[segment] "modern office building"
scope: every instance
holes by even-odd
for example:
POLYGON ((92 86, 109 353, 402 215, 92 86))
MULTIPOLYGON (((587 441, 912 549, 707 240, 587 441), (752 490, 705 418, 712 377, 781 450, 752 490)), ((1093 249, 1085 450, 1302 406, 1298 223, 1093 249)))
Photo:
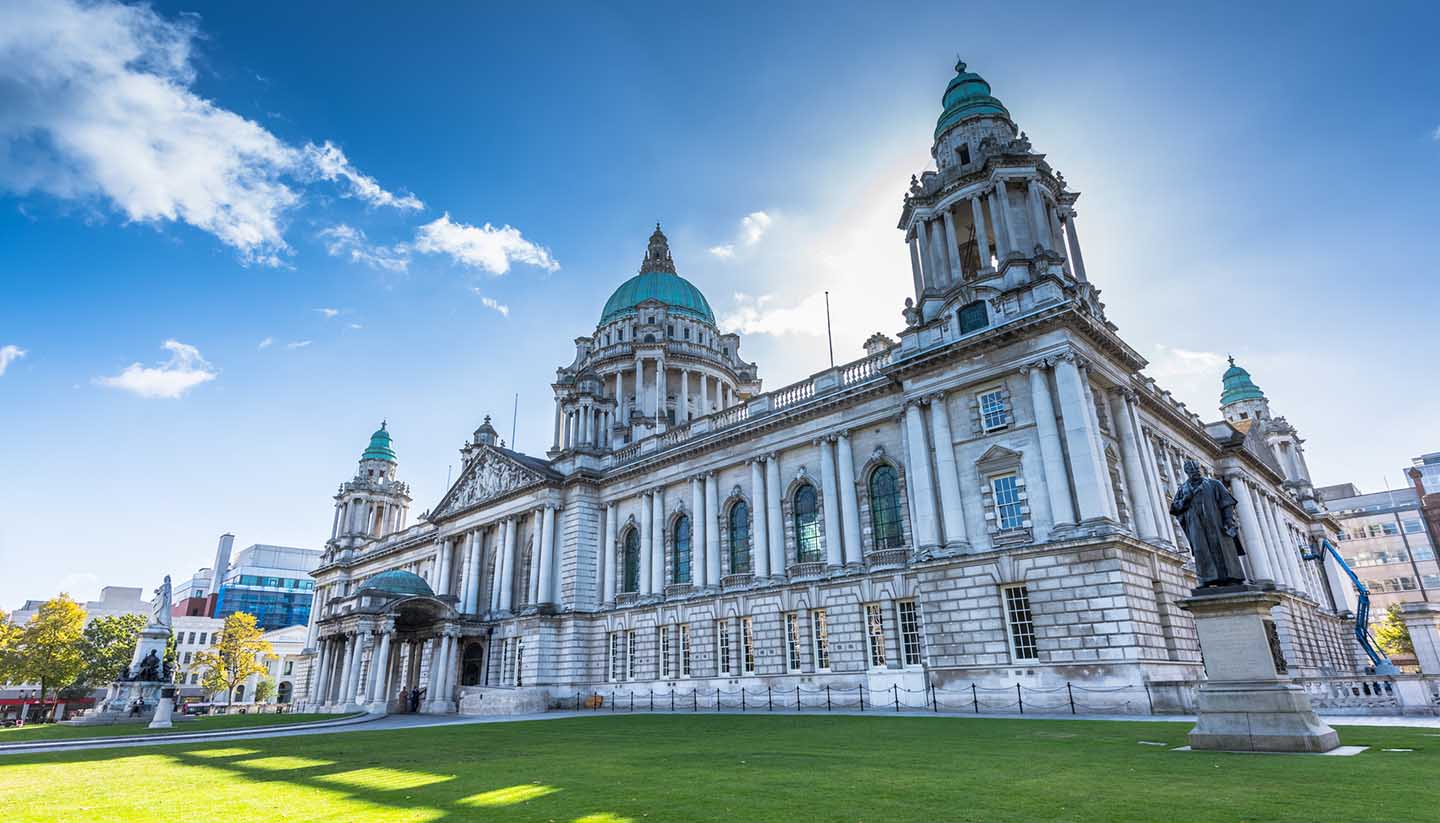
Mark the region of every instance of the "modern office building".
POLYGON ((1362 492, 1351 482, 1319 488, 1317 492, 1331 513, 1341 524, 1336 547, 1371 593, 1371 622, 1381 620, 1388 605, 1399 602, 1428 599, 1440 602, 1440 562, 1423 520, 1418 496, 1414 487, 1366 493, 1362 492))
POLYGON ((310 574, 318 565, 321 554, 319 550, 261 544, 252 545, 231 556, 234 537, 228 533, 220 537, 215 560, 211 567, 203 568, 176 584, 173 614, 177 616, 212 617, 221 619, 235 612, 245 612, 253 615, 262 629, 267 630, 308 623, 314 583, 310 574))

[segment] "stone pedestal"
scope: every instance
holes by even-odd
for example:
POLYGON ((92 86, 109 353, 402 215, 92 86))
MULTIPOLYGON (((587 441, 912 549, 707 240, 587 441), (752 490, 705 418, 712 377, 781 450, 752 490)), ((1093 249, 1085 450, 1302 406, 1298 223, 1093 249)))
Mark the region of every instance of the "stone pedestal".
POLYGON ((172 728, 172 721, 174 702, 175 687, 171 686, 162 687, 160 699, 153 718, 147 728, 156 729, 172 728))
POLYGON ((1400 605, 1401 618, 1409 631, 1416 656, 1422 673, 1427 675, 1440 676, 1440 605, 1432 602, 1407 602, 1400 605))
POLYGON ((1198 690, 1198 722, 1188 735, 1192 749, 1265 752, 1327 752, 1339 746, 1339 735, 1316 716, 1304 691, 1289 679, 1270 612, 1282 599, 1272 590, 1249 586, 1196 590, 1195 595, 1179 603, 1194 616, 1208 679, 1198 690))

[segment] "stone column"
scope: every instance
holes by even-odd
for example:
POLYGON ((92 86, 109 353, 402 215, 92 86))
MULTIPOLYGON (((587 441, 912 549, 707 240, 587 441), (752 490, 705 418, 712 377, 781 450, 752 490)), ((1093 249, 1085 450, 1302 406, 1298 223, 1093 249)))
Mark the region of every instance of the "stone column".
POLYGON ((761 459, 753 459, 749 461, 751 494, 750 498, 752 571, 755 579, 762 580, 770 576, 770 564, 768 518, 766 510, 767 502, 763 463, 761 459))
POLYGON ((681 386, 680 384, 680 408, 677 414, 677 423, 687 423, 691 418, 689 399, 689 392, 690 370, 681 368, 680 373, 681 386))
POLYGON ((469 589, 470 614, 478 614, 481 610, 479 600, 481 588, 481 582, 484 570, 484 529, 477 529, 472 532, 471 539, 471 545, 473 573, 469 589))
POLYGON ((1003 204, 1004 181, 997 181, 994 189, 988 193, 987 202, 990 212, 990 222, 995 231, 996 251, 997 260, 1002 263, 1008 254, 1014 247, 1010 239, 1003 204))
POLYGON ((470 612, 469 591, 471 579, 474 572, 473 560, 470 550, 470 534, 462 534, 454 538, 461 568, 458 595, 459 599, 458 608, 463 613, 470 612))
POLYGON ((718 523, 720 508, 718 490, 718 475, 714 470, 705 475, 706 506, 704 514, 706 521, 705 562, 705 578, 709 586, 718 586, 720 579, 720 531, 718 523))
POLYGON ((1239 512, 1242 544, 1250 564, 1251 575, 1257 580, 1274 581, 1274 574, 1269 561, 1264 538, 1248 488, 1246 480, 1240 474, 1232 474, 1228 479, 1232 495, 1236 498, 1239 512))
POLYGON ((309 681, 307 691, 308 702, 313 705, 320 703, 323 690, 323 678, 329 662, 329 654, 330 644, 328 639, 321 639, 316 642, 318 647, 308 672, 309 681))
POLYGON ((602 590, 603 604, 608 607, 614 605, 617 582, 617 577, 620 572, 617 561, 618 519, 618 504, 611 502, 606 509, 605 542, 604 554, 603 583, 602 590))
POLYGON ((1057 424, 1054 403, 1046 373, 1049 362, 1042 360, 1021 369, 1022 373, 1028 373, 1031 397, 1035 415, 1048 499, 1055 525, 1075 523, 1075 514, 1069 491, 1069 476, 1065 469, 1064 456, 1057 424))
POLYGON ((642 416, 646 413, 643 401, 643 382, 644 370, 643 359, 637 354, 635 362, 634 408, 640 412, 642 416))
POLYGON ((912 229, 907 240, 910 254, 910 259, 917 303, 923 291, 924 286, 918 246, 917 235, 912 229))
POLYGON ((655 492, 645 492, 643 496, 642 516, 640 520, 640 561, 638 594, 653 594, 652 566, 654 551, 655 492))
POLYGON ((340 505, 337 505, 332 520, 332 539, 338 537, 340 525, 340 517, 342 509, 340 505))
POLYGON ((922 263, 924 287, 916 299, 917 307, 921 300, 923 291, 936 287, 937 274, 932 256, 930 239, 925 220, 916 220, 913 225, 918 241, 920 258, 922 263))
POLYGON ((354 654, 351 660, 351 669, 348 680, 348 685, 345 691, 344 704, 354 704, 360 701, 358 699, 363 669, 364 655, 367 645, 368 632, 361 631, 354 634, 354 654))
POLYGON ((968 544, 965 518, 954 450, 954 441, 949 419, 946 395, 936 394, 930 398, 931 426, 938 477, 945 546, 952 548, 968 544))
POLYGON ((1075 494, 1078 505, 1078 516, 1082 521, 1110 516, 1110 510, 1105 497, 1105 487, 1108 483, 1103 452, 1096 452, 1096 439, 1092 430, 1092 416, 1086 409, 1086 396, 1082 384, 1082 379, 1073 356, 1067 353, 1059 356, 1054 367, 1062 414, 1065 442, 1070 456, 1075 494))
POLYGON ((517 546, 519 526, 518 518, 507 518, 504 572, 501 582, 499 608, 502 612, 511 610, 512 606, 517 557, 517 546))
POLYGON ((666 396, 666 377, 665 364, 663 358, 656 358, 656 377, 654 397, 654 416, 658 422, 663 415, 666 396))
POLYGON ((1299 592, 1309 594, 1308 589, 1300 573, 1296 554, 1285 537, 1285 530, 1276 510, 1274 500, 1267 494, 1262 493, 1260 499, 1260 507, 1264 517, 1265 524, 1271 536, 1276 563, 1276 567, 1292 588, 1299 592))
POLYGON ((1131 507, 1137 535, 1146 540, 1154 541, 1160 536, 1144 474, 1141 452, 1136 433, 1129 414, 1125 389, 1114 389, 1109 394, 1109 406, 1112 419, 1116 425, 1121 454, 1122 467, 1128 488, 1131 507))
POLYGON ((338 690, 335 696, 335 703, 342 704, 346 701, 346 697, 350 691, 350 686, 353 673, 353 665, 358 643, 356 636, 351 632, 343 636, 344 654, 340 659, 342 663, 339 673, 340 677, 338 690))
POLYGON ((371 666, 371 682, 369 686, 369 694, 367 702, 373 704, 380 700, 388 704, 388 678, 393 630, 393 625, 384 629, 377 655, 371 666))
POLYGON ((709 401, 709 394, 708 390, 709 380, 708 376, 703 371, 698 373, 699 378, 701 401, 702 408, 701 411, 701 417, 711 413, 711 409, 709 401))
POLYGON ((1415 601, 1400 604, 1401 617, 1410 634, 1416 657, 1422 674, 1432 677, 1440 676, 1440 603, 1415 601))
POLYGON ((1077 280, 1088 283, 1075 225, 1076 212, 1071 209, 1063 213, 1065 230, 1073 273, 1077 280))
POLYGON ((555 400, 554 421, 554 435, 552 449, 559 450, 560 446, 561 422, 562 411, 560 398, 557 396, 555 400))
POLYGON ((769 535, 770 573, 774 578, 785 578, 787 569, 781 500, 782 491, 781 486, 780 459, 778 452, 772 452, 767 456, 765 468, 766 475, 765 492, 765 514, 767 521, 769 535))
POLYGON ((968 198, 972 213, 972 221, 974 226, 978 249, 979 264, 981 271, 991 269, 991 257, 989 241, 987 234, 984 212, 979 194, 968 198))
POLYGON ((932 219, 926 223, 930 234, 930 245, 934 259, 936 278, 935 285, 947 285, 950 281, 949 270, 950 266, 947 257, 943 221, 936 219, 932 219))
MULTIPOLYGON (((692 582, 703 587, 707 581, 706 576, 705 549, 708 531, 707 524, 704 482, 702 476, 691 477, 689 482, 691 495, 692 531, 691 539, 692 551, 692 582)), ((719 584, 717 580, 712 582, 719 584)))
POLYGON ((820 452, 821 472, 821 490, 823 501, 824 546, 827 566, 833 569, 842 568, 844 560, 843 541, 840 523, 840 505, 833 442, 829 436, 816 440, 820 452))
POLYGON ((1031 221, 1036 244, 1047 250, 1051 249, 1053 245, 1051 241, 1049 224, 1045 214, 1045 205, 1039 182, 1032 179, 1028 185, 1028 192, 1031 209, 1031 221))
POLYGON ((934 483, 925 436, 923 417, 918 400, 909 400, 906 405, 906 430, 910 467, 909 478, 914 485, 916 501, 916 521, 914 528, 916 547, 921 551, 931 551, 939 546, 938 524, 936 519, 934 483))
MULTIPOLYGON (((1158 458, 1152 439, 1153 435, 1145 431, 1142 426, 1140 433, 1140 441, 1143 459, 1147 469, 1147 476, 1152 482, 1155 515, 1162 539, 1178 547, 1178 541, 1175 534, 1175 522, 1173 517, 1169 515, 1169 493, 1166 488, 1168 463, 1163 464, 1158 458)), ((1138 408, 1132 404, 1132 417, 1139 419, 1138 408)))
POLYGON ((488 611, 493 612, 499 611, 499 582, 503 575, 503 549, 505 542, 506 521, 501 520, 496 526, 494 536, 494 561, 488 588, 488 611))
POLYGON ((532 513, 531 522, 531 555, 526 586, 527 595, 526 600, 527 604, 532 606, 540 601, 540 573, 543 562, 542 553, 543 549, 542 536, 542 514, 541 509, 537 509, 532 513))
POLYGON ((946 208, 943 214, 944 233, 946 238, 946 247, 949 259, 948 271, 951 282, 961 282, 964 276, 959 252, 959 248, 954 223, 954 216, 951 208, 946 208))
POLYGON ((844 562, 848 565, 857 565, 863 563, 863 551, 853 450, 849 432, 841 432, 836 439, 837 449, 836 459, 838 467, 839 497, 842 504, 842 516, 844 540, 844 562))
POLYGON ((623 425, 627 420, 627 416, 625 413, 626 404, 623 389, 623 370, 617 370, 615 373, 615 379, 614 398, 619 421, 623 425))
POLYGON ((543 563, 541 571, 541 580, 539 602, 559 604, 560 598, 557 588, 557 570, 558 566, 557 545, 555 530, 556 510, 555 506, 547 504, 544 508, 542 518, 542 529, 543 563))
POLYGON ((1084 397, 1083 409, 1090 417, 1089 430, 1091 434, 1100 469, 1099 479, 1101 484, 1103 497, 1108 507, 1109 516, 1118 523, 1120 519, 1117 495, 1118 491, 1110 475, 1109 465, 1096 402, 1090 378, 1088 365, 1082 360, 1077 360, 1081 387, 1084 397))
POLYGON ((652 531, 652 547, 654 554, 652 558, 651 572, 652 576, 651 590, 656 594, 663 594, 665 585, 665 529, 664 490, 662 486, 654 491, 654 497, 652 531))

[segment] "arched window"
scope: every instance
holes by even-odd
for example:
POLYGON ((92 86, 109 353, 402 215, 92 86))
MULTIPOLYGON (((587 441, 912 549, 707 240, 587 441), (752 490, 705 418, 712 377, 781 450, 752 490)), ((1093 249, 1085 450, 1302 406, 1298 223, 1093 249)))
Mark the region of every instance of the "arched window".
POLYGON ((903 541, 901 521, 901 504, 896 473, 894 468, 888 465, 882 465, 872 473, 869 482, 869 491, 874 547, 879 550, 899 547, 903 541))
POLYGON ((237 702, 243 702, 245 698, 245 688, 244 684, 241 684, 236 687, 234 699, 237 702))
POLYGON ((638 529, 630 528, 624 538, 622 591, 628 593, 638 592, 639 587, 640 563, 640 550, 638 529))
POLYGON ((807 484, 802 486, 794 493, 793 510, 796 540, 796 562, 817 562, 821 560, 820 547, 820 537, 816 493, 813 486, 807 484))
POLYGON ((293 685, 291 681, 283 681, 278 685, 276 702, 280 704, 286 704, 290 703, 293 697, 293 685))
POLYGON ((752 569, 750 550, 750 509, 744 501, 739 501, 731 508, 729 518, 729 561, 731 574, 751 573, 752 569))
POLYGON ((461 669, 461 685, 468 686, 476 686, 481 685, 483 673, 483 645, 477 642, 466 645, 462 654, 461 669))
POLYGON ((673 582, 677 584, 683 584, 691 582, 691 521, 687 516, 681 515, 675 520, 674 527, 672 564, 673 572, 673 582))

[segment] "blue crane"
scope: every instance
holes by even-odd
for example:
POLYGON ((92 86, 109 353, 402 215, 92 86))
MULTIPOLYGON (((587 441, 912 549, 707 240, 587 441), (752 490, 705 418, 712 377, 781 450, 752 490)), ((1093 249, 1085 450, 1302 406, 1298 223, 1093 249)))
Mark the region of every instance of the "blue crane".
POLYGON ((1350 579, 1357 596, 1357 605, 1354 632, 1357 641, 1370 659, 1376 675, 1394 675, 1400 673, 1398 669, 1376 645, 1369 632, 1368 623, 1370 600, 1368 589, 1362 582, 1342 556, 1326 538, 1320 537, 1321 550, 1302 554, 1304 560, 1323 560, 1324 552, 1328 552, 1350 579))

